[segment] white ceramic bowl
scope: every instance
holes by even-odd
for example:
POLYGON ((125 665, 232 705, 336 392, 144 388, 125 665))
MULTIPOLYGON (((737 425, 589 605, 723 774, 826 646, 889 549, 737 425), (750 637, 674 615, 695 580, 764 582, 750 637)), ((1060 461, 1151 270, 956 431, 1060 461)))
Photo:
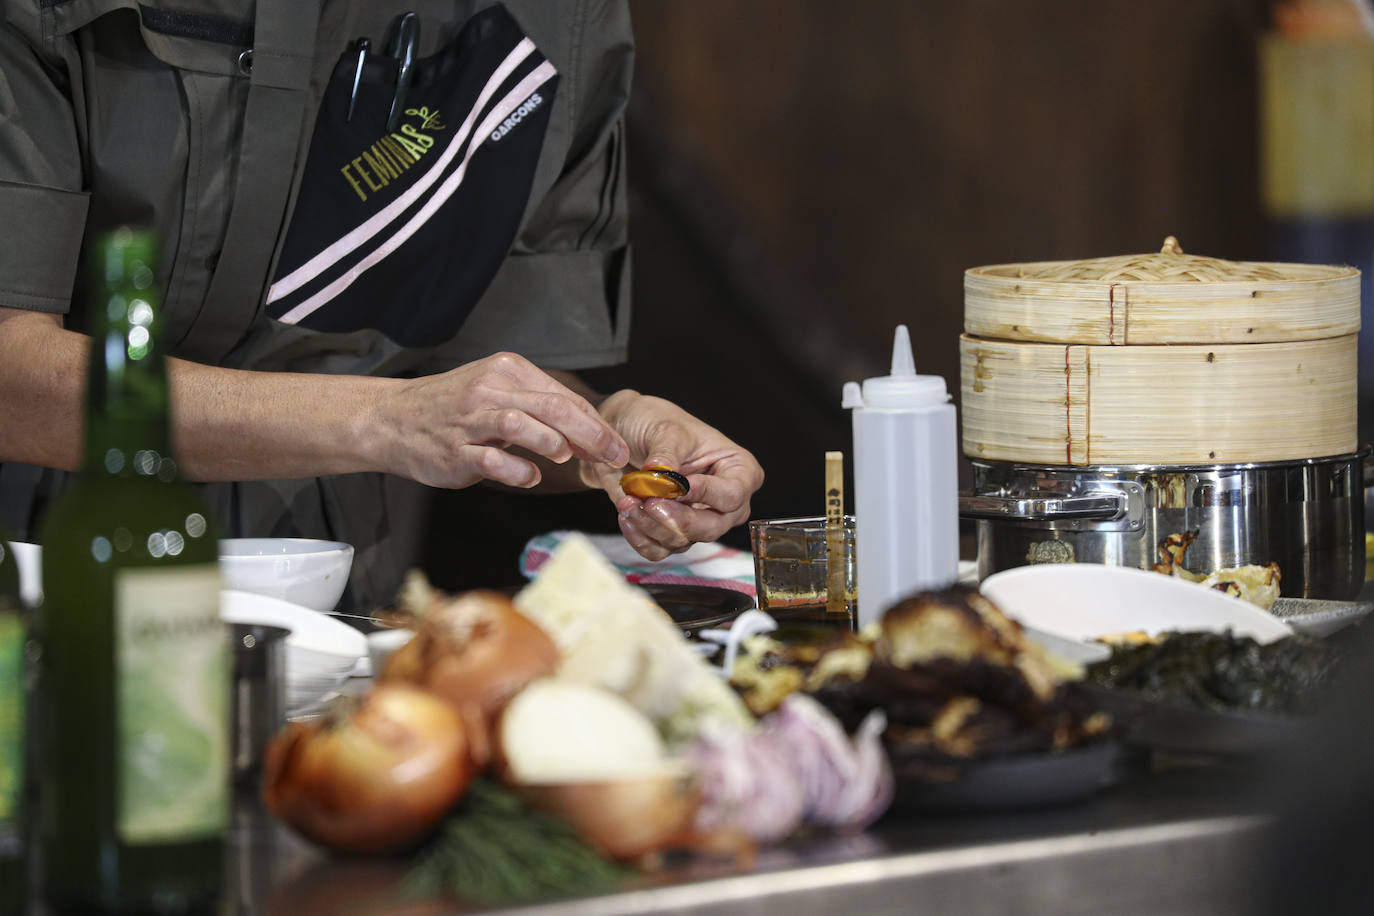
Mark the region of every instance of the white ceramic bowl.
POLYGON ((1084 563, 1034 565, 1005 570, 984 579, 979 590, 1012 618, 1029 627, 1069 639, 1090 641, 1105 635, 1137 631, 1153 634, 1168 631, 1231 631, 1238 636, 1249 636, 1264 644, 1293 634, 1285 622, 1238 598, 1178 578, 1135 568, 1084 563))
POLYGON ((406 628, 379 629, 367 635, 366 639, 369 653, 369 672, 374 677, 379 676, 391 656, 414 637, 414 631, 406 628))
POLYGON ((295 538, 232 538, 219 541, 221 581, 223 589, 266 595, 322 612, 334 610, 346 586, 354 553, 353 546, 342 542, 295 538))

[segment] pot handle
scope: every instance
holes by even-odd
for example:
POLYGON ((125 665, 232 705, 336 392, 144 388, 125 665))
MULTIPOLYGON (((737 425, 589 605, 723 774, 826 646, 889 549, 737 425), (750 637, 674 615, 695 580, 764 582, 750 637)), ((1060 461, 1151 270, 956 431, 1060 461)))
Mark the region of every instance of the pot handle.
POLYGON ((961 492, 959 496, 959 515, 964 518, 985 520, 1008 519, 1040 521, 1067 520, 1071 519, 1109 521, 1123 518, 1128 512, 1128 498, 1125 492, 1094 493, 1078 496, 1048 497, 1033 497, 1013 495, 977 494, 961 492))

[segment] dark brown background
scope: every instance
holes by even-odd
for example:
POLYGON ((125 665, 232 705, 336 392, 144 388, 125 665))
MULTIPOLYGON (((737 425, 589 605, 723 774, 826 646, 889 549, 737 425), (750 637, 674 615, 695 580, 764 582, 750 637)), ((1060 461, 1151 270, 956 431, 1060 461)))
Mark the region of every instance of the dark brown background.
MULTIPOLYGON (((1023 3, 998 0, 878 0, 802 3, 795 0, 633 1, 639 63, 630 125, 635 311, 629 365, 589 376, 601 386, 627 385, 671 397, 755 451, 769 476, 753 503, 753 517, 822 513, 823 451, 850 448, 849 419, 839 406, 841 383, 886 372, 895 324, 911 326, 918 370, 943 375, 957 398, 963 269, 988 263, 1097 256, 1154 250, 1172 233, 1189 252, 1233 258, 1265 258, 1268 234, 1258 188, 1257 41, 1269 23, 1268 4, 1254 0, 1075 0, 1023 3)), ((601 494, 534 499, 470 493, 440 495, 430 567, 437 579, 457 586, 513 578, 520 544, 533 533, 563 527, 615 531, 614 509, 601 494), (455 563, 448 534, 483 518, 487 558, 455 563)), ((725 540, 744 547, 747 534, 738 529, 725 540)))

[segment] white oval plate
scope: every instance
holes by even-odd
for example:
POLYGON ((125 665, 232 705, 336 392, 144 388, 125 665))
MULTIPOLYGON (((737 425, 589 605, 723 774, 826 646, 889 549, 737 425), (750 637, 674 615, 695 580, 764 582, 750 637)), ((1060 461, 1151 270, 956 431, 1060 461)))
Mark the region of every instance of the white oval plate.
POLYGON ((226 622, 263 624, 283 627, 292 631, 285 643, 294 649, 346 661, 351 665, 359 658, 367 655, 366 637, 359 631, 323 613, 278 598, 233 590, 222 590, 221 595, 221 616, 226 622))
POLYGON ((1025 625, 1070 639, 1092 641, 1105 635, 1139 631, 1153 635, 1168 631, 1230 632, 1266 643, 1294 634, 1286 623, 1245 601, 1185 580, 1137 568, 1084 563, 1080 564, 1040 564, 1006 570, 987 577, 980 585, 980 590, 1010 617, 1025 625))
POLYGON ((1045 652, 1062 660, 1085 667, 1109 659, 1112 653, 1111 648, 1104 643, 1066 638, 1022 623, 1022 628, 1026 637, 1040 646, 1045 652))
POLYGON ((295 713, 315 703, 346 681, 360 661, 368 656, 367 638, 360 631, 322 613, 272 597, 233 590, 223 590, 221 594, 220 610, 222 619, 230 623, 263 624, 282 627, 291 631, 285 642, 286 689, 288 713, 295 713))

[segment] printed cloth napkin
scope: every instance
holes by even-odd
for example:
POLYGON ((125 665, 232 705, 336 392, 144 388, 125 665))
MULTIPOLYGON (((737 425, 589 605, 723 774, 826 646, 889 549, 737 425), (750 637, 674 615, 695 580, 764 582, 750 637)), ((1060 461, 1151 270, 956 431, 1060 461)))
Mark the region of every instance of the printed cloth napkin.
MULTIPOLYGON (((596 548, 632 583, 643 584, 705 585, 727 588, 755 597, 756 589, 752 553, 727 546, 715 542, 693 544, 688 550, 659 561, 650 561, 639 555, 620 534, 598 535, 586 535, 596 548)), ((525 578, 532 578, 562 540, 572 532, 568 531, 554 531, 534 537, 525 545, 520 558, 520 569, 525 578)))

